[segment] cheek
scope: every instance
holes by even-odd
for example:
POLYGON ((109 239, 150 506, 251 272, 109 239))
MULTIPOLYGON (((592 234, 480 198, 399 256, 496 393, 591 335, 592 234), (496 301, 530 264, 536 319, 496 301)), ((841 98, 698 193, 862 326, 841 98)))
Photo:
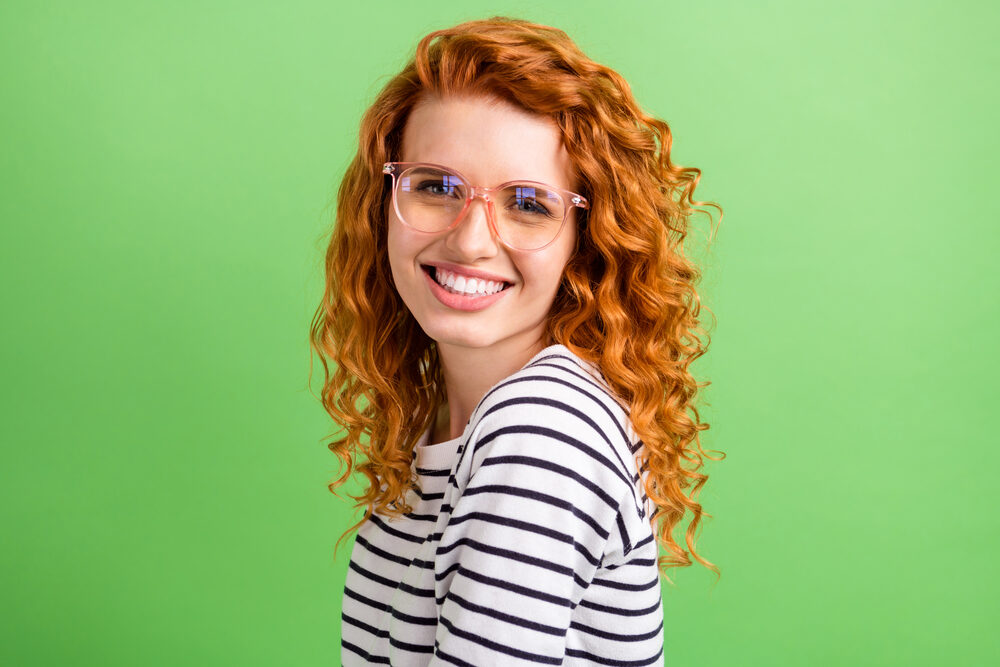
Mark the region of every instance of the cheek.
POLYGON ((556 257, 541 261, 525 268, 522 274, 526 284, 531 286, 531 291, 537 295, 554 296, 558 290, 565 264, 561 257, 556 257))
POLYGON ((386 235, 387 253, 392 264, 402 266, 408 256, 412 255, 414 251, 413 247, 414 243, 412 238, 402 226, 390 216, 386 235))
POLYGON ((390 266, 390 270, 398 292, 398 286, 400 282, 401 273, 405 271, 406 260, 408 252, 405 235, 406 234, 401 232, 396 224, 390 220, 385 240, 388 258, 390 266))
POLYGON ((576 234, 566 234, 565 238, 558 249, 555 250, 549 260, 546 264, 548 276, 548 281, 553 291, 557 290, 561 281, 566 266, 572 258, 575 251, 576 243, 576 234))
POLYGON ((530 286, 530 292, 554 295, 558 290, 565 267, 571 258, 575 249, 576 238, 574 234, 562 235, 554 246, 549 247, 538 253, 521 255, 516 261, 522 278, 525 282, 525 287, 530 286))
POLYGON ((401 285, 406 290, 412 290, 424 282, 424 274, 417 264, 416 259, 424 250, 429 242, 426 237, 407 228, 390 216, 386 238, 387 253, 392 276, 398 291, 401 285))

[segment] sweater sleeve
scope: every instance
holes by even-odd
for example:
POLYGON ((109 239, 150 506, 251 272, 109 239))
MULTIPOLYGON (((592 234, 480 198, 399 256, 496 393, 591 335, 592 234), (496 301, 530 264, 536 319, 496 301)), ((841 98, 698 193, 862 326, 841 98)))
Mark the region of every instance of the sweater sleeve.
POLYGON ((435 556, 435 591, 439 614, 432 665, 561 664, 566 652, 566 636, 573 612, 599 567, 610 532, 615 529, 622 481, 616 474, 601 433, 567 413, 556 401, 521 399, 535 404, 510 406, 483 419, 463 458, 468 458, 468 481, 454 502, 435 556), (510 419, 511 414, 531 417, 510 419))

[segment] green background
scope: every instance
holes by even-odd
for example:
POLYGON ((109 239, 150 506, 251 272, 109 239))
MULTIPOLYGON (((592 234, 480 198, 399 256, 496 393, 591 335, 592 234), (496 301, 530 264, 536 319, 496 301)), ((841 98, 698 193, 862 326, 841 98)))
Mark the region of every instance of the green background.
POLYGON ((333 555, 334 542, 353 521, 349 506, 325 488, 340 468, 325 444, 335 428, 317 401, 322 369, 307 347, 308 323, 322 290, 321 262, 337 183, 354 150, 360 114, 428 30, 501 13, 561 27, 592 57, 625 75, 644 109, 667 120, 675 133, 673 161, 704 170, 696 196, 726 209, 714 243, 703 255, 702 301, 716 316, 709 354, 694 367, 703 381, 704 447, 727 452, 726 461, 708 464, 699 552, 722 568, 720 581, 699 565, 670 572, 677 586, 664 585, 666 658, 669 665, 985 665, 999 662, 997 439, 993 420, 1000 326, 998 253, 997 4, 984 2, 466 2, 455 3, 329 2, 6 2, 0 5, 0 140, 3 396, 1 664, 9 665, 339 665, 340 600, 350 543, 333 555))

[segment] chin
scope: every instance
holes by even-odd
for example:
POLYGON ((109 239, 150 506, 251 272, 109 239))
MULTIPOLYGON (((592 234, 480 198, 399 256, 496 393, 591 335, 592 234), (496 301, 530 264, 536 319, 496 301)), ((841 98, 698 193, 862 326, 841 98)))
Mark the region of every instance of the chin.
POLYGON ((487 347, 495 343, 498 339, 494 336, 479 330, 467 330, 463 328, 442 326, 424 328, 425 333, 439 344, 443 344, 462 347, 475 348, 487 347))

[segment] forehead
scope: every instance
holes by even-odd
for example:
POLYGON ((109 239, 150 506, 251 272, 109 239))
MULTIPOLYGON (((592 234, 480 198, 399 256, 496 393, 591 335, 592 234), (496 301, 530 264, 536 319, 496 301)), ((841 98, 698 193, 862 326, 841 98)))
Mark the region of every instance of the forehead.
POLYGON ((452 167, 478 185, 492 185, 511 180, 534 180, 571 190, 572 163, 563 143, 559 128, 551 118, 528 112, 503 101, 477 96, 452 96, 445 98, 423 97, 411 111, 403 132, 401 161, 430 162, 452 167))

